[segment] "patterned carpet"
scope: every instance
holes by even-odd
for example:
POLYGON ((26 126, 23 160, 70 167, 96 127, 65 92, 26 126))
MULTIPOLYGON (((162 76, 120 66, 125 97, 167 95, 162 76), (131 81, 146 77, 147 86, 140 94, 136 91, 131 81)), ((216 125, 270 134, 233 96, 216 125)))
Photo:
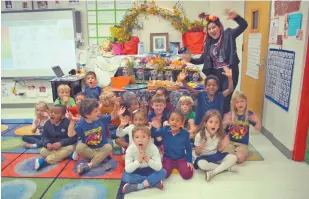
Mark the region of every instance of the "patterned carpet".
MULTIPOLYGON (((20 135, 30 134, 29 124, 3 124, 1 127, 1 167, 2 175, 1 194, 2 198, 17 199, 35 199, 42 198, 51 199, 72 198, 76 199, 80 198, 95 199, 121 199, 125 196, 119 192, 124 183, 120 179, 124 169, 124 165, 121 159, 121 148, 115 148, 113 155, 108 161, 112 165, 112 169, 106 172, 101 169, 100 165, 85 175, 81 177, 76 173, 76 168, 79 163, 86 160, 80 159, 76 161, 70 160, 66 160, 54 165, 48 166, 39 171, 34 171, 34 164, 35 158, 40 157, 39 153, 40 149, 23 149, 20 135)), ((247 160, 252 161, 260 161, 264 159, 255 148, 250 144, 249 146, 250 152, 247 160)), ((179 172, 175 169, 172 174, 176 174, 179 172)))

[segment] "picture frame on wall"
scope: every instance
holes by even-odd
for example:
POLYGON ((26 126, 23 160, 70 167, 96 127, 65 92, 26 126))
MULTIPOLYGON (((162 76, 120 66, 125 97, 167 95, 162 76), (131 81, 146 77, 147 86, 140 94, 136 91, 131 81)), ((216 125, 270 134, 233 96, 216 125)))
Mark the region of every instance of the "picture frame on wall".
POLYGON ((14 8, 13 7, 12 1, 5 1, 5 9, 9 10, 14 8))
POLYGON ((169 45, 170 45, 169 50, 170 48, 170 53, 176 55, 177 55, 180 48, 180 42, 170 42, 169 45))
POLYGON ((168 33, 151 33, 150 36, 150 51, 153 52, 169 52, 169 48, 168 33))

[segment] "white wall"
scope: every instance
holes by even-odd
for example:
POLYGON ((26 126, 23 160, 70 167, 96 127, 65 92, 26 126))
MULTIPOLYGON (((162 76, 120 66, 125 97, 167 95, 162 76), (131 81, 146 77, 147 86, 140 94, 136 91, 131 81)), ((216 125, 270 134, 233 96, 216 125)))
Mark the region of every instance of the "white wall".
MULTIPOLYGON (((302 24, 302 28, 304 32, 303 36, 303 40, 296 40, 295 36, 288 37, 287 41, 284 38, 282 49, 286 50, 295 51, 295 59, 293 76, 289 109, 289 111, 287 112, 272 102, 265 98, 264 97, 263 120, 263 126, 276 137, 279 141, 285 145, 288 149, 293 150, 297 120, 298 116, 299 108, 299 104, 301 92, 303 75, 305 60, 309 26, 308 25, 308 15, 309 1, 301 1, 301 6, 299 12, 303 13, 302 24)), ((274 5, 272 2, 272 9, 271 16, 274 16, 274 5)), ((278 48, 278 46, 270 44, 268 48, 278 48)), ((283 24, 284 17, 280 17, 280 25, 283 24)), ((283 26, 278 28, 283 31, 283 26)))
MULTIPOLYGON (((242 16, 244 16, 244 1, 195 1, 189 0, 183 1, 183 0, 179 2, 181 2, 185 10, 187 15, 190 20, 197 20, 200 13, 203 12, 218 16, 219 16, 222 21, 225 28, 230 27, 232 28, 238 26, 235 22, 226 20, 225 16, 223 16, 223 12, 224 8, 229 8, 234 9, 242 16)), ((148 16, 148 19, 144 19, 144 16, 140 16, 144 23, 144 29, 138 33, 140 40, 144 42, 145 48, 149 52, 150 33, 156 33, 169 32, 169 42, 181 42, 181 34, 173 28, 169 22, 161 18, 153 16, 148 16)), ((68 0, 64 0, 66 1, 61 1, 61 4, 55 7, 54 1, 49 1, 49 8, 74 8, 77 10, 81 11, 82 17, 82 28, 84 35, 85 44, 81 49, 87 49, 88 45, 88 39, 87 8, 87 1, 81 0, 79 4, 70 5, 68 0)), ((30 103, 34 103, 38 101, 35 99, 24 97, 18 97, 12 96, 10 97, 2 97, 2 103, 12 103, 17 102, 21 103, 25 102, 30 103)), ((156 1, 157 5, 165 8, 172 9, 173 5, 178 1, 172 0, 174 1, 156 1)), ((241 35, 237 40, 238 57, 242 60, 242 55, 241 48, 243 41, 243 36, 241 35)), ((9 88, 12 88, 13 80, 4 80, 3 83, 7 84, 9 88)), ((110 79, 106 76, 110 73, 103 73, 98 77, 101 79, 110 79)), ((13 1, 18 8, 20 2, 13 1)), ((96 59, 89 60, 93 63, 96 63, 96 59)), ((50 101, 51 99, 51 95, 45 100, 50 101)), ((2 11, 4 7, 4 1, 2 1, 2 11)), ((239 88, 240 82, 240 77, 239 79, 239 83, 237 88, 239 88)), ((20 92, 22 92, 23 88, 19 88, 20 92)), ((239 65, 241 71, 241 62, 239 65)), ((30 81, 29 83, 34 83, 30 81)))
MULTIPOLYGON (((31 103, 35 103, 41 100, 45 101, 49 103, 52 103, 52 99, 50 83, 49 81, 40 80, 36 81, 25 81, 26 84, 37 84, 42 82, 48 86, 49 91, 50 91, 47 97, 42 97, 32 98, 25 96, 15 96, 12 94, 12 90, 14 86, 14 81, 11 79, 4 79, 6 80, 1 80, 2 87, 4 86, 8 89, 9 93, 9 96, 4 96, 2 93, 1 99, 1 103, 4 104, 12 104, 31 103)), ((88 46, 88 35, 87 30, 88 32, 87 23, 87 10, 86 3, 88 3, 84 0, 81 0, 79 4, 69 4, 69 0, 62 0, 60 4, 61 5, 57 5, 56 6, 55 1, 48 1, 48 9, 72 8, 76 10, 81 11, 82 21, 82 30, 84 34, 85 46, 82 48, 87 48, 88 46)), ((12 1, 13 7, 11 10, 22 10, 21 1, 12 1)), ((19 92, 26 92, 27 88, 17 84, 16 88, 18 93, 19 92)), ((1 0, 1 10, 8 10, 6 9, 5 8, 5 2, 1 0)), ((28 1, 28 6, 30 6, 30 1, 28 1)), ((35 0, 34 3, 36 3, 35 0)))

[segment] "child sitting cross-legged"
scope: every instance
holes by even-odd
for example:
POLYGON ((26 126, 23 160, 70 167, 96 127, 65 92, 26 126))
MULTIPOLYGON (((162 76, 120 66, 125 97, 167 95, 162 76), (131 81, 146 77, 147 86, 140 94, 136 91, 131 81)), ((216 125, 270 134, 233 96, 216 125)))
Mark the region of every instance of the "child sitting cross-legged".
POLYGON ((69 127, 72 123, 65 117, 66 107, 62 105, 54 105, 50 111, 50 119, 44 124, 43 131, 43 149, 39 152, 43 158, 39 158, 35 160, 35 169, 38 170, 43 167, 51 164, 55 164, 69 157, 70 155, 71 159, 76 159, 73 154, 77 140, 76 136, 68 136, 71 134, 70 129, 74 129, 69 127))
POLYGON ((231 171, 235 170, 234 164, 235 165, 237 161, 237 157, 233 154, 229 154, 226 152, 222 152, 228 145, 228 136, 226 136, 223 129, 222 118, 220 114, 217 110, 209 110, 205 115, 202 122, 200 127, 201 131, 196 135, 195 140, 195 152, 198 156, 194 164, 195 168, 199 168, 206 171, 206 181, 208 181, 216 175, 226 170, 231 171), (215 164, 219 162, 221 164, 215 164))
POLYGON ((181 128, 184 123, 184 117, 182 113, 176 110, 170 114, 169 121, 169 126, 165 126, 159 130, 160 126, 159 121, 154 121, 150 124, 152 125, 151 132, 152 137, 156 137, 161 136, 163 139, 163 146, 164 150, 163 159, 163 166, 167 173, 165 178, 168 178, 174 168, 178 169, 180 174, 183 179, 188 179, 192 178, 193 174, 192 155, 192 149, 189 136, 189 133, 185 130, 181 128))
POLYGON ((162 167, 161 159, 159 151, 155 145, 151 142, 150 129, 146 126, 138 126, 134 127, 132 131, 133 143, 128 147, 125 158, 125 171, 122 177, 122 181, 127 182, 123 187, 122 192, 127 193, 144 189, 150 187, 155 187, 163 190, 163 184, 162 180, 165 179, 166 171, 162 167))
MULTIPOLYGON (((75 134, 81 139, 82 143, 77 144, 76 152, 84 158, 90 159, 90 163, 80 163, 77 169, 79 175, 81 175, 87 172, 92 168, 98 165, 104 161, 109 155, 112 151, 112 145, 108 143, 108 134, 107 136, 108 129, 108 125, 111 121, 115 119, 126 110, 123 108, 119 109, 119 104, 117 103, 115 104, 114 109, 110 115, 100 115, 99 104, 97 100, 87 98, 82 101, 79 108, 79 112, 82 118, 83 119, 79 120, 75 126, 75 134)), ((105 163, 102 168, 106 170, 111 169, 111 165, 105 163)))
POLYGON ((26 143, 22 146, 24 146, 24 148, 39 148, 43 146, 43 141, 42 136, 44 124, 48 121, 49 117, 49 107, 47 103, 42 101, 41 101, 37 103, 35 107, 35 117, 33 121, 32 127, 31 129, 32 133, 36 133, 38 129, 39 131, 39 135, 26 135, 22 137, 22 140, 26 143))

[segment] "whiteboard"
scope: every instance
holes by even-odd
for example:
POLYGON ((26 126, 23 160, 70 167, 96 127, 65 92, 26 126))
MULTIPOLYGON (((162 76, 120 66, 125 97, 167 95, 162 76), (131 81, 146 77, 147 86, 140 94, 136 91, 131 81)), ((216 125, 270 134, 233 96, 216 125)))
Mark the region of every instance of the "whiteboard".
POLYGON ((60 10, 49 10, 29 11, 1 12, 1 67, 2 77, 32 77, 55 76, 51 68, 52 66, 59 65, 62 69, 65 75, 72 69, 76 67, 75 29, 74 11, 71 9, 64 9, 60 10))

